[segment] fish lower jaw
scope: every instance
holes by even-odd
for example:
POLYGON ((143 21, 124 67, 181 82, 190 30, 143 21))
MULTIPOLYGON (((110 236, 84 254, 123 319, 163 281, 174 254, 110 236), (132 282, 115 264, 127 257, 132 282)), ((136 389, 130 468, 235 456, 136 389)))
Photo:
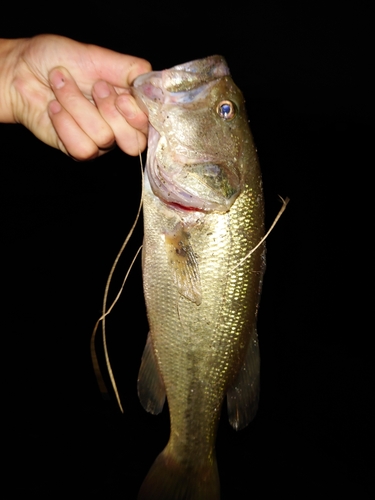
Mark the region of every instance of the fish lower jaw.
POLYGON ((206 211, 202 208, 195 207, 191 206, 185 206, 179 203, 175 202, 165 202, 164 200, 164 202, 168 207, 181 212, 196 212, 205 213, 206 211))
POLYGON ((194 200, 196 203, 188 201, 186 202, 181 198, 177 200, 175 196, 170 200, 162 194, 158 192, 157 196, 162 203, 168 208, 173 209, 174 211, 186 214, 190 214, 195 212, 199 215, 205 215, 214 213, 219 214, 223 214, 229 211, 231 207, 231 204, 225 205, 220 204, 209 201, 203 201, 199 207, 198 205, 199 201, 198 197, 194 200))

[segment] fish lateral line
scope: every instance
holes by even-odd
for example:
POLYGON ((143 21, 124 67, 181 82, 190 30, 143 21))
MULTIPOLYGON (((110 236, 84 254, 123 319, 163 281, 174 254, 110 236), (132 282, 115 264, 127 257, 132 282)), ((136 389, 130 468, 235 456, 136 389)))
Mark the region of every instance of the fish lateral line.
POLYGON ((282 206, 279 211, 270 227, 266 233, 261 239, 256 246, 251 249, 234 267, 227 272, 227 276, 231 274, 235 270, 257 250, 264 242, 268 237, 276 225, 279 220, 281 216, 284 212, 290 200, 289 196, 284 199, 279 195, 282 202, 282 206))

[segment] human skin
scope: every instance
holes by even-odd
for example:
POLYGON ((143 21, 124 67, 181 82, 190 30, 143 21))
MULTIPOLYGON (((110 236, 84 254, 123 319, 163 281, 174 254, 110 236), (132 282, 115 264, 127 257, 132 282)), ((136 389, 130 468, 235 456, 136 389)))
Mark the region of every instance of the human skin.
POLYGON ((150 71, 151 67, 147 61, 134 56, 126 55, 93 45, 89 45, 56 35, 39 35, 33 38, 17 39, 0 39, 0 123, 20 123, 27 127, 34 135, 47 144, 60 150, 79 161, 92 159, 106 153, 117 144, 122 150, 130 155, 136 155, 146 147, 147 139, 147 117, 139 108, 129 92, 130 85, 138 75, 150 71))

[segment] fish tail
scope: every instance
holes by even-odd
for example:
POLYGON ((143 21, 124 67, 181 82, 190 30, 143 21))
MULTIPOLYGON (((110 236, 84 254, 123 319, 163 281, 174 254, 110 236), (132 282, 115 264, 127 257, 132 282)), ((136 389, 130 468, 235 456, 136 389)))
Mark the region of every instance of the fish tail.
POLYGON ((215 457, 208 463, 201 467, 197 467, 187 466, 178 462, 171 454, 166 446, 163 452, 159 454, 148 473, 142 485, 138 495, 138 500, 220 500, 220 485, 216 459, 215 457))

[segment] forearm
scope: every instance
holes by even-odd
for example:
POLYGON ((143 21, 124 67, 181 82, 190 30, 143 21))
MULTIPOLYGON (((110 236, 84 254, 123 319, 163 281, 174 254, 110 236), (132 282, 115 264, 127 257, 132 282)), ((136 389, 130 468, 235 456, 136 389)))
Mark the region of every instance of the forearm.
POLYGON ((19 49, 22 44, 22 39, 0 39, 0 122, 5 123, 15 123, 16 121, 13 110, 12 95, 12 83, 14 76, 14 72, 17 62, 20 50, 19 49))

